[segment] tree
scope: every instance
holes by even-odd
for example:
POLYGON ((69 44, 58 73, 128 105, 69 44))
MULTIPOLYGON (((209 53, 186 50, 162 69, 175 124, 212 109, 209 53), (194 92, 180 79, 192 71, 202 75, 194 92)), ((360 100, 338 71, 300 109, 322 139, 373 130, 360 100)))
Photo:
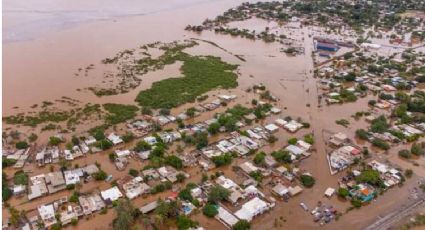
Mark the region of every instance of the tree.
POLYGON ((193 199, 193 198, 189 189, 187 188, 183 189, 179 192, 179 198, 186 201, 192 201, 193 199))
POLYGON ((101 149, 104 150, 110 149, 113 145, 112 142, 106 139, 102 139, 102 140, 96 142, 95 145, 96 147, 101 149))
POLYGON ((165 163, 171 166, 172 166, 177 169, 182 169, 183 167, 183 161, 178 157, 174 155, 170 155, 165 158, 165 163))
POLYGON ((231 163, 233 159, 232 155, 228 153, 226 153, 219 156, 215 156, 211 158, 211 159, 217 167, 218 167, 231 164, 231 163))
POLYGON ((79 145, 80 143, 80 141, 74 134, 71 139, 71 141, 73 144, 74 145, 79 145))
POLYGON ((232 229, 235 230, 249 230, 251 226, 250 227, 250 223, 246 220, 240 220, 234 225, 233 225, 232 229))
POLYGON ((373 146, 375 146, 383 150, 387 150, 390 149, 390 145, 385 141, 381 139, 377 138, 374 138, 372 142, 373 146))
POLYGON ((195 138, 196 148, 199 150, 207 146, 208 146, 208 133, 206 132, 200 132, 202 133, 197 133, 195 134, 195 138))
POLYGON ((176 222, 177 224, 177 228, 180 230, 186 230, 194 228, 195 228, 200 224, 197 222, 192 220, 188 217, 183 215, 178 215, 177 218, 176 222))
POLYGON ((425 151, 424 150, 419 144, 415 143, 413 145, 412 143, 411 149, 411 153, 417 156, 420 156, 425 154, 425 151))
POLYGON ((294 138, 289 138, 288 140, 288 144, 295 145, 297 142, 298 141, 297 138, 293 137, 294 138))
POLYGON ((406 169, 404 174, 407 178, 411 178, 413 174, 413 170, 411 169, 406 169))
POLYGON ((137 142, 135 148, 134 146, 134 151, 139 152, 150 150, 151 150, 151 146, 145 141, 142 140, 142 141, 137 142))
POLYGON ((98 181, 102 181, 106 179, 107 177, 106 171, 105 173, 103 170, 99 170, 99 171, 93 174, 94 179, 98 181))
POLYGON ((215 205, 211 204, 207 204, 203 207, 202 211, 204 215, 210 218, 212 218, 218 214, 218 211, 215 205))
POLYGON ((158 200, 158 205, 156 209, 155 210, 155 214, 163 219, 172 218, 178 216, 179 210, 179 203, 178 205, 177 201, 166 201, 158 200))
POLYGON ((5 168, 12 166, 18 161, 14 159, 7 159, 6 157, 2 157, 2 167, 5 168))
POLYGON ((209 193, 208 194, 208 202, 212 203, 216 203, 220 201, 227 200, 230 195, 230 191, 219 185, 216 185, 211 188, 209 193))
POLYGON ((178 173, 176 176, 176 178, 177 182, 181 183, 182 182, 186 179, 186 176, 182 173, 178 173))
POLYGON ((12 191, 11 190, 8 186, 7 181, 7 177, 6 173, 2 172, 2 199, 3 201, 7 201, 12 195, 12 191))
POLYGON ((98 141, 102 140, 106 138, 103 131, 104 130, 98 129, 94 131, 93 136, 93 137, 98 141))
POLYGON ((398 153, 399 156, 403 158, 407 159, 411 158, 411 154, 409 150, 405 149, 404 150, 400 150, 398 153))
POLYGON ((116 206, 115 205, 115 209, 117 216, 113 222, 113 229, 116 230, 125 230, 130 229, 130 227, 133 223, 135 219, 134 215, 135 211, 135 209, 129 200, 125 199, 120 199, 122 200, 118 200, 118 202, 116 206))
POLYGON ((208 128, 209 129, 207 129, 210 134, 214 134, 218 133, 221 126, 218 122, 213 122, 215 123, 211 123, 208 128))
POLYGON ((351 204, 356 208, 360 208, 362 206, 362 202, 357 198, 353 198, 351 201, 351 204))
POLYGON ((16 172, 15 172, 13 180, 15 185, 27 185, 28 183, 28 177, 26 173, 24 171, 20 170, 16 172))
POLYGON ((355 133, 357 135, 355 136, 363 140, 368 140, 368 135, 367 131, 366 131, 363 129, 357 129, 355 133))
POLYGON ((382 115, 377 118, 373 120, 372 120, 371 124, 371 128, 370 128, 372 132, 378 133, 382 133, 387 131, 389 127, 389 123, 388 125, 387 120, 385 117, 385 116, 382 115))
POLYGON ((290 163, 292 162, 290 153, 288 151, 284 150, 278 150, 280 151, 275 151, 270 154, 276 159, 274 160, 278 160, 276 161, 283 163, 290 163))
POLYGON ((313 135, 309 134, 308 134, 304 136, 304 140, 305 142, 310 144, 311 145, 315 144, 314 143, 314 139, 313 135))
POLYGON ((126 143, 130 142, 130 141, 134 140, 135 137, 134 137, 133 133, 129 132, 125 132, 127 133, 122 136, 122 140, 126 143))
POLYGON ((189 118, 190 116, 191 118, 195 116, 196 111, 197 110, 193 107, 190 108, 186 110, 186 114, 189 118))
POLYGON ((370 169, 360 172, 362 173, 357 177, 356 176, 356 181, 360 183, 367 183, 373 185, 378 185, 383 182, 382 181, 380 177, 380 175, 378 171, 370 169))
POLYGON ((29 145, 28 144, 26 141, 20 141, 15 144, 16 149, 24 149, 28 148, 29 145))
POLYGON ((52 136, 49 138, 49 144, 55 146, 60 145, 58 144, 62 143, 62 139, 58 137, 52 136))
POLYGON ((72 195, 70 196, 69 201, 74 203, 78 203, 78 201, 79 195, 77 191, 74 191, 72 195))
POLYGON ((29 141, 32 142, 36 141, 38 138, 38 137, 35 133, 31 133, 29 137, 28 138, 29 141))
POLYGON ((141 111, 143 115, 152 115, 153 113, 151 108, 147 106, 143 107, 141 111))
POLYGON ((130 169, 129 170, 129 175, 134 176, 132 177, 137 177, 139 174, 138 170, 132 168, 130 169))
POLYGON ((253 160, 253 162, 257 165, 263 165, 265 163, 265 159, 266 155, 264 152, 259 152, 261 153, 256 154, 253 160))
POLYGON ((166 116, 170 115, 170 109, 165 108, 161 108, 159 112, 160 115, 166 116))
POLYGON ((304 174, 300 176, 301 183, 306 187, 309 188, 313 187, 315 183, 315 179, 312 176, 304 174))
POLYGON ((339 188, 338 191, 338 196, 342 198, 346 198, 349 194, 349 193, 348 189, 344 188, 339 188))
POLYGON ((21 216, 18 210, 13 207, 9 207, 10 218, 10 222, 12 226, 17 227, 18 227, 20 222, 21 216))

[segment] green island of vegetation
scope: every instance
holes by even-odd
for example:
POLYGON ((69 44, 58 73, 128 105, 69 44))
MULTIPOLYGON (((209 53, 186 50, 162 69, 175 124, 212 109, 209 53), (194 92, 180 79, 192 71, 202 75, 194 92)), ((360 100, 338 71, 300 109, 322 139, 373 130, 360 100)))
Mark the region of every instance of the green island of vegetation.
POLYGON ((183 52, 178 52, 175 57, 175 60, 182 61, 184 62, 181 68, 184 77, 176 78, 170 78, 154 83, 150 89, 144 90, 139 93, 136 100, 140 105, 155 108, 172 108, 187 102, 193 102, 199 96, 211 90, 212 89, 220 87, 225 89, 237 87, 237 74, 233 72, 238 66, 223 62, 220 58, 209 56, 192 56, 183 52))

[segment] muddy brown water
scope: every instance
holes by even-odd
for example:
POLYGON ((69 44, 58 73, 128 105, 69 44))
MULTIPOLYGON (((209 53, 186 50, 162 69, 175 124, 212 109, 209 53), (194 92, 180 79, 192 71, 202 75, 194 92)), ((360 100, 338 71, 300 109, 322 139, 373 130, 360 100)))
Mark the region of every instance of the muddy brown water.
MULTIPOLYGON (((204 42, 186 51, 195 55, 213 55, 222 57, 225 61, 240 65, 239 88, 231 90, 216 90, 209 93, 210 98, 223 93, 238 95, 238 100, 228 106, 238 103, 248 104, 254 96, 244 91, 253 84, 262 83, 280 100, 275 104, 283 110, 281 116, 300 117, 311 124, 311 128, 294 134, 281 130, 275 134, 279 139, 276 143, 263 149, 268 153, 285 145, 288 137, 301 137, 310 132, 314 133, 316 151, 311 157, 300 163, 300 168, 313 174, 316 179, 316 185, 311 189, 305 189, 302 194, 291 199, 286 203, 279 201, 277 206, 271 212, 253 219, 253 229, 314 229, 319 226, 312 221, 311 215, 300 208, 298 203, 303 202, 312 207, 320 200, 335 207, 343 213, 350 204, 338 201, 335 197, 329 200, 322 196, 327 187, 337 187, 337 180, 341 173, 331 177, 327 164, 324 131, 336 132, 343 131, 353 138, 355 129, 368 127, 363 119, 356 121, 350 117, 356 112, 367 110, 368 97, 360 99, 355 103, 318 107, 316 80, 312 77, 313 63, 311 58, 312 38, 308 37, 309 32, 318 35, 322 32, 312 32, 307 28, 290 31, 292 35, 305 39, 299 41, 306 49, 305 55, 289 57, 279 51, 281 46, 275 43, 270 44, 222 35, 207 31, 200 34, 186 32, 182 29, 188 24, 200 24, 205 17, 213 17, 228 8, 238 5, 241 1, 222 1, 214 2, 206 1, 195 4, 145 15, 126 17, 116 17, 103 20, 80 23, 60 30, 48 31, 30 40, 3 42, 3 115, 8 115, 23 111, 28 111, 31 105, 45 101, 50 101, 66 96, 85 102, 98 103, 112 102, 129 104, 133 103, 138 90, 149 88, 152 83, 168 77, 178 77, 179 63, 145 75, 139 88, 126 94, 99 98, 89 92, 76 90, 101 83, 102 79, 102 69, 97 69, 102 58, 113 56, 116 52, 159 40, 164 42, 192 38, 198 38, 212 41, 229 52, 222 50, 204 42), (87 77, 74 75, 78 68, 87 66, 94 63, 95 72, 87 77), (351 124, 346 128, 335 124, 335 120, 343 118, 349 120, 351 124), (242 61, 231 54, 241 55, 247 62, 242 61), (281 219, 276 227, 276 219, 281 219)), ((412 178, 403 187, 392 189, 372 204, 344 215, 336 222, 323 226, 324 229, 342 229, 349 224, 351 229, 360 229, 375 220, 376 216, 401 205, 408 194, 408 188, 414 183, 412 178)), ((96 162, 102 163, 102 168, 116 179, 127 175, 129 168, 141 169, 146 163, 133 160, 125 171, 118 171, 108 158, 109 151, 74 160, 72 164, 84 165, 96 162)), ((70 229, 109 229, 111 222, 115 215, 112 209, 105 215, 98 214, 88 219, 82 219, 76 227, 66 227, 70 229)), ((53 201, 65 195, 69 195, 69 191, 64 191, 29 202, 24 198, 12 198, 9 203, 20 210, 31 210, 41 204, 53 201)), ((196 214, 192 217, 207 229, 224 229, 223 225, 214 219, 209 219, 201 214, 196 214)), ((81 190, 87 192, 100 190, 109 187, 109 182, 91 182, 82 186, 81 190)), ((137 208, 160 197, 168 197, 169 191, 154 196, 141 197, 132 201, 137 208)), ((389 155, 381 156, 404 166, 410 166, 397 158, 397 150, 391 150, 389 155)), ((189 122, 200 121, 211 118, 215 112, 224 111, 225 107, 218 110, 203 114, 189 122)), ((187 169, 191 176, 189 180, 196 182, 200 180, 199 168, 187 169)), ((33 171, 31 175, 48 172, 49 167, 40 168, 30 165, 25 168, 33 171)), ((218 169, 237 182, 238 177, 229 167, 218 169)), ((259 20, 253 20, 249 28, 260 29, 269 24, 259 20)), ((172 110, 172 114, 177 114, 194 105, 187 104, 172 110)), ((8 22, 8 26, 19 24, 19 20, 11 16, 8 22)), ((45 132, 40 137, 41 141, 53 133, 45 132)), ((73 9, 78 6, 78 2, 70 6, 62 5, 65 10, 69 7, 73 9)), ((264 123, 271 122, 278 116, 268 117, 264 123)), ((3 220, 9 215, 3 207, 3 220)), ((6 169, 7 175, 12 175, 14 170, 6 169)), ((242 23, 234 23, 238 26, 248 26, 242 23)), ((136 5, 142 7, 147 3, 143 2, 136 5)), ((77 131, 83 131, 85 127, 81 127, 77 131)), ((271 193, 265 187, 266 194, 271 193)))

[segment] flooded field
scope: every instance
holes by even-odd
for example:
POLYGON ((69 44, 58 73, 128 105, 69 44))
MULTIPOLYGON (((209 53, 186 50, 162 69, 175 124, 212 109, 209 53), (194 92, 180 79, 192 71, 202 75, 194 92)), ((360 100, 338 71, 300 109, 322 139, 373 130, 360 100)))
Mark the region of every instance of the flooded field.
MULTIPOLYGON (((364 119, 354 120, 351 116, 357 112, 368 109, 367 104, 371 94, 352 103, 329 106, 318 101, 319 92, 317 80, 313 77, 314 65, 311 55, 313 49, 313 37, 323 35, 323 31, 311 26, 293 29, 262 20, 253 19, 242 22, 233 22, 231 26, 260 31, 269 26, 274 33, 287 34, 296 38, 300 46, 305 48, 304 54, 290 57, 281 51, 282 45, 278 43, 268 43, 223 35, 208 31, 200 34, 184 31, 186 24, 199 24, 207 17, 212 18, 226 9, 244 2, 239 0, 223 1, 191 0, 187 2, 168 0, 160 5, 147 1, 132 1, 128 4, 118 4, 113 1, 90 2, 80 1, 64 4, 45 0, 39 5, 38 1, 21 2, 7 1, 4 8, 3 49, 3 116, 24 112, 34 111, 31 106, 46 101, 52 101, 65 96, 86 103, 111 103, 136 104, 135 99, 139 91, 150 88, 153 83, 171 77, 180 77, 182 63, 178 62, 142 76, 141 85, 127 93, 110 96, 98 97, 84 88, 98 85, 107 84, 103 74, 108 71, 100 63, 103 58, 113 56, 119 51, 158 41, 167 42, 194 38, 214 42, 217 46, 199 40, 199 45, 185 50, 192 55, 209 55, 221 57, 223 61, 238 65, 238 88, 229 90, 218 89, 208 92, 209 97, 225 93, 238 95, 238 99, 228 106, 239 104, 249 105, 254 97, 245 90, 253 85, 263 83, 279 100, 273 104, 282 109, 281 117, 289 116, 309 122, 312 126, 293 135, 282 130, 275 134, 279 141, 263 149, 267 152, 279 149, 286 144, 289 137, 302 138, 305 134, 313 133, 315 141, 315 151, 311 157, 300 163, 299 167, 313 174, 317 184, 311 189, 305 189, 303 193, 287 202, 279 201, 272 211, 255 219, 252 225, 254 229, 317 229, 319 225, 313 222, 311 214, 303 211, 298 203, 303 202, 312 207, 319 201, 332 205, 343 213, 339 220, 322 227, 324 229, 344 229, 349 223, 350 229, 361 229, 375 220, 377 216, 402 205, 409 196, 410 189, 418 182, 416 177, 407 181, 403 187, 393 189, 361 209, 345 213, 350 204, 335 197, 328 200, 323 194, 327 187, 337 187, 339 175, 331 176, 326 157, 328 150, 325 133, 345 132, 354 139, 354 130, 368 126, 364 119), (94 64, 88 75, 76 75, 79 69, 94 64), (347 128, 334 122, 339 119, 351 120, 347 128), (104 5, 100 10, 97 5, 104 5)), ((71 162, 80 166, 99 162, 107 173, 118 179, 128 174, 128 170, 118 171, 108 157, 110 151, 88 155, 71 162)), ((116 213, 110 209, 106 214, 82 219, 75 228, 67 225, 66 229, 111 229, 111 222, 116 213)), ((10 199, 9 204, 20 210, 34 210, 39 205, 70 195, 70 191, 63 191, 28 203, 26 197, 10 199)), ((404 168, 412 167, 410 163, 399 159, 397 153, 399 149, 393 149, 387 154, 377 151, 373 153, 404 168)), ((219 221, 207 218, 198 212, 192 219, 199 221, 205 229, 225 229, 219 221)), ((171 191, 136 199, 132 202, 136 208, 169 195, 171 191)), ((81 192, 92 192, 111 187, 107 182, 90 182, 81 186, 81 192)), ((39 128, 18 127, 23 133, 38 132, 40 144, 56 131, 40 132, 39 128)), ((224 112, 225 108, 220 108, 187 121, 193 123, 211 118, 217 112, 224 112)), ((24 168, 31 172, 30 176, 49 172, 49 167, 38 168, 33 164, 24 168)), ((188 182, 201 180, 201 168, 185 169, 191 176, 188 182)), ((219 168, 229 178, 238 181, 238 177, 231 167, 219 168)), ((171 114, 178 114, 195 105, 188 103, 171 110, 171 114)), ((147 164, 134 159, 127 168, 141 169, 147 164)), ((91 127, 84 125, 77 127, 76 133, 82 133, 91 127)), ((54 103, 58 109, 70 109, 67 104, 54 103)), ((263 123, 273 122, 278 116, 267 117, 263 123)), ((417 174, 425 174, 424 166, 418 166, 417 174)), ((5 169, 7 175, 13 175, 15 169, 5 169)), ((125 133, 119 124, 116 128, 117 133, 125 133)), ((9 214, 3 207, 3 221, 9 214)), ((3 129, 13 127, 3 123, 3 129)))

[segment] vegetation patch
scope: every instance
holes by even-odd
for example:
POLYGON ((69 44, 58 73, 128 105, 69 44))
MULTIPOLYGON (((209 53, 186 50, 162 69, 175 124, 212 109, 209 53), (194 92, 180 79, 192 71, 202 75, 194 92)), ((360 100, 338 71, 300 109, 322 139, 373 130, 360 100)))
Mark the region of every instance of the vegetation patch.
POLYGON ((176 78, 170 78, 154 83, 151 88, 140 92, 135 100, 142 106, 148 106, 152 108, 171 108, 189 102, 195 101, 197 97, 215 88, 221 87, 225 89, 237 87, 237 74, 233 72, 238 67, 235 65, 227 64, 217 57, 207 56, 191 56, 182 52, 178 52, 174 59, 185 62, 181 68, 184 77, 176 78))

